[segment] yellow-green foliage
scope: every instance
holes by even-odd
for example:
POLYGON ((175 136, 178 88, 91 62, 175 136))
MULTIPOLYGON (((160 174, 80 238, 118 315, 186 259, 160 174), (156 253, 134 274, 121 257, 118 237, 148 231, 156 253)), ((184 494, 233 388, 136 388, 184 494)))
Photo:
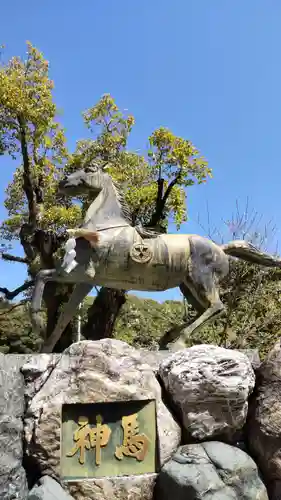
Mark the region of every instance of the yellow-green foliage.
POLYGON ((40 338, 32 332, 29 313, 27 304, 20 305, 15 307, 15 304, 10 304, 6 302, 0 302, 0 352, 5 354, 8 353, 29 353, 38 351, 40 344, 40 338))
POLYGON ((62 200, 57 193, 57 184, 63 173, 63 165, 69 156, 66 146, 64 131, 56 120, 57 109, 53 99, 52 92, 54 85, 49 76, 49 65, 42 54, 28 42, 27 47, 27 55, 24 61, 17 57, 12 58, 8 63, 0 67, 0 136, 4 151, 19 160, 20 165, 16 169, 12 181, 6 189, 6 195, 5 206, 8 212, 8 217, 2 224, 2 236, 9 239, 18 237, 18 230, 28 217, 28 209, 26 197, 22 188, 23 182, 23 172, 21 154, 21 134, 20 123, 24 123, 26 136, 28 159, 31 171, 32 180, 37 181, 40 177, 44 192, 44 204, 40 207, 41 211, 40 225, 42 229, 59 229, 65 226, 70 227, 75 226, 81 215, 81 209, 77 206, 73 206, 67 201, 62 200))
POLYGON ((107 162, 108 170, 114 180, 120 183, 125 191, 125 197, 132 211, 134 222, 145 225, 149 224, 156 202, 159 175, 164 178, 164 194, 171 181, 173 185, 166 202, 163 212, 164 218, 173 217, 178 227, 186 220, 186 208, 184 187, 190 186, 196 182, 201 183, 211 176, 211 171, 204 160, 191 142, 176 136, 169 130, 161 127, 149 137, 150 149, 142 155, 126 150, 127 140, 135 121, 132 115, 125 116, 119 109, 114 100, 109 94, 105 94, 96 105, 86 111, 83 115, 85 123, 91 132, 96 132, 97 138, 79 141, 68 167, 72 171, 94 161, 103 165, 107 162))
POLYGON ((190 141, 176 136, 170 131, 162 127, 152 133, 149 139, 150 149, 143 154, 127 151, 127 140, 135 122, 134 117, 121 112, 111 95, 105 94, 95 105, 84 112, 83 117, 86 126, 95 138, 79 140, 74 153, 70 154, 67 149, 64 131, 57 120, 57 110, 52 94, 54 83, 49 77, 49 63, 37 49, 28 43, 26 60, 15 57, 0 67, 0 153, 6 152, 18 160, 19 165, 14 174, 13 179, 6 189, 5 205, 9 216, 2 223, 2 237, 9 239, 17 238, 20 227, 28 219, 28 204, 22 187, 23 177, 20 122, 23 121, 26 131, 28 158, 33 179, 36 183, 39 179, 44 192, 44 202, 40 207, 40 228, 58 230, 77 225, 81 219, 85 205, 86 199, 81 196, 79 205, 74 205, 57 193, 58 180, 66 173, 78 169, 94 161, 103 165, 106 161, 110 172, 115 180, 121 183, 135 223, 149 224, 155 209, 159 176, 164 178, 163 195, 172 182, 163 210, 162 225, 167 226, 168 217, 172 217, 178 226, 186 219, 186 208, 184 187, 203 182, 212 174, 205 161, 190 141))

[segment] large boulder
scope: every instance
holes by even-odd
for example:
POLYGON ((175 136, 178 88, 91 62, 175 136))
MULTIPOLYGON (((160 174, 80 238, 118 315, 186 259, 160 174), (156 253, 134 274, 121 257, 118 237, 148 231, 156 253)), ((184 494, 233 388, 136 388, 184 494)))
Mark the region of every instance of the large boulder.
POLYGON ((280 500, 281 496, 281 381, 281 349, 279 340, 265 359, 257 373, 257 383, 255 392, 249 403, 249 416, 247 429, 248 435, 248 445, 252 455, 254 456, 263 474, 271 495, 272 500, 280 500))
POLYGON ((19 364, 16 357, 15 362, 9 362, 5 355, 0 354, 0 451, 0 496, 1 500, 21 500, 25 499, 28 491, 25 472, 22 466, 23 450, 22 436, 23 430, 24 394, 23 377, 19 370, 19 364))
POLYGON ((180 416, 184 428, 189 438, 200 440, 208 439, 217 436, 222 436, 226 439, 232 440, 235 435, 244 425, 246 421, 248 406, 248 398, 254 388, 255 380, 254 372, 248 357, 240 352, 211 345, 197 345, 174 353, 160 364, 159 373, 169 397, 180 416))
MULTIPOLYGON (((26 383, 27 409, 24 424, 27 453, 33 456, 42 473, 50 476, 60 481, 60 446, 61 406, 65 403, 88 403, 151 399, 156 399, 157 424, 159 441, 160 461, 161 466, 169 459, 180 443, 182 431, 162 401, 161 388, 151 367, 143 361, 141 353, 123 342, 110 339, 97 341, 85 341, 74 344, 58 358, 51 355, 37 355, 22 368, 26 383)), ((152 496, 156 474, 145 474, 140 476, 94 479, 62 484, 76 500, 85 498, 98 500, 127 499, 126 492, 135 491, 137 498, 149 500, 152 496), (140 494, 141 488, 147 493, 143 498, 140 494)))
POLYGON ((224 443, 214 441, 197 444, 191 444, 180 447, 169 462, 164 465, 158 477, 156 489, 156 500, 168 500, 172 498, 179 500, 268 500, 267 491, 258 474, 257 466, 247 454, 239 449, 224 443))

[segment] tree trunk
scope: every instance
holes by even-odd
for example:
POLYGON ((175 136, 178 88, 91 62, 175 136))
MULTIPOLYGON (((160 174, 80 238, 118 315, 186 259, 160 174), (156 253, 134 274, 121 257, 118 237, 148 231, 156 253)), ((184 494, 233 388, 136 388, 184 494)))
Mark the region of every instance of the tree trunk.
POLYGON ((103 287, 100 290, 96 298, 88 311, 88 319, 86 324, 83 329, 82 333, 85 338, 89 340, 98 340, 104 338, 112 338, 115 323, 121 308, 126 301, 125 290, 117 290, 103 287))
MULTIPOLYGON (((53 331, 57 322, 60 312, 60 310, 64 303, 68 301, 73 288, 70 284, 64 292, 60 292, 58 289, 59 285, 55 282, 47 282, 44 293, 44 301, 46 306, 47 312, 47 316, 46 337, 48 338, 53 331)), ((73 343, 73 331, 71 322, 64 331, 61 337, 55 346, 53 352, 62 352, 73 343)))
MULTIPOLYGON (((64 304, 68 301, 73 290, 73 285, 61 285, 56 282, 51 281, 46 283, 43 297, 46 308, 47 316, 47 324, 44 333, 47 339, 51 334, 55 327, 61 310, 64 304)), ((61 244, 67 239, 65 235, 58 237, 54 233, 38 229, 33 232, 32 244, 36 252, 40 254, 42 266, 45 269, 51 269, 55 267, 53 255, 59 246, 61 244)), ((73 343, 73 333, 72 324, 69 324, 64 331, 61 337, 55 346, 54 352, 62 352, 73 343)))

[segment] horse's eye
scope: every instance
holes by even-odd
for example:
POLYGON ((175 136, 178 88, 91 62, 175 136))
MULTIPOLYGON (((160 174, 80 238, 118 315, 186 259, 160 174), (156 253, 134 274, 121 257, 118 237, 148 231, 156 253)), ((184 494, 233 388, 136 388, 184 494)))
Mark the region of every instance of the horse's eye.
POLYGON ((89 166, 87 167, 83 170, 87 173, 94 173, 98 170, 96 169, 98 168, 89 166))
POLYGON ((95 173, 99 172, 101 168, 99 164, 93 162, 89 164, 84 168, 85 172, 88 172, 95 173))

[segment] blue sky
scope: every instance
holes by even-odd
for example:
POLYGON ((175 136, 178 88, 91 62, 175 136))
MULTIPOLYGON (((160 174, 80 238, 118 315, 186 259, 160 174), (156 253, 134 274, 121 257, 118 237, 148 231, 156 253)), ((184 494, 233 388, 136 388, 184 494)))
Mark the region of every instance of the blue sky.
MULTIPOLYGON (((25 40, 29 40, 41 50, 50 62, 51 77, 55 80, 55 101, 63 112, 62 120, 66 129, 69 147, 73 149, 77 140, 86 136, 80 112, 96 103, 103 93, 110 92, 120 107, 128 109, 136 117, 136 125, 130 140, 130 148, 144 150, 150 133, 159 126, 169 127, 174 133, 191 140, 208 160, 214 176, 207 185, 190 188, 187 193, 189 221, 181 228, 181 232, 204 234, 203 229, 196 223, 198 214, 207 228, 207 204, 212 226, 223 227, 222 220, 231 217, 237 199, 242 210, 249 196, 251 208, 262 214, 265 222, 271 218, 280 229, 280 200, 281 64, 280 54, 281 36, 281 0, 141 0, 98 0, 43 2, 34 1, 22 2, 14 0, 1 5, 0 43, 6 44, 6 56, 26 54, 25 40)), ((1 285, 12 289, 21 284, 25 277, 24 266, 0 262, 1 285)), ((2 205, 4 189, 16 165, 5 157, 0 159, 0 218, 6 217, 2 205)), ((150 296, 159 300, 180 298, 177 289, 150 296)))

